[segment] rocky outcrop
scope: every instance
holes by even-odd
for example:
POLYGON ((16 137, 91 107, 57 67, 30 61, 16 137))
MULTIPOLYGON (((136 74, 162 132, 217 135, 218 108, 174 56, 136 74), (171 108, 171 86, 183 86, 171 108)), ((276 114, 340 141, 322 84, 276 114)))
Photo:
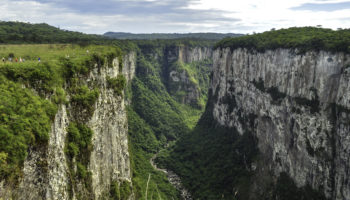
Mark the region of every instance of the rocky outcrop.
MULTIPOLYGON (((127 181, 131 183, 130 163, 128 149, 128 142, 127 135, 128 131, 126 111, 123 97, 114 95, 113 90, 107 87, 107 75, 111 78, 116 77, 119 73, 119 59, 113 59, 113 66, 105 66, 93 69, 85 82, 96 84, 99 88, 100 93, 97 101, 94 106, 94 112, 92 117, 87 123, 90 128, 94 131, 93 140, 93 148, 88 169, 92 174, 92 193, 95 199, 99 199, 109 194, 109 189, 112 181, 127 181)), ((17 188, 8 185, 4 182, 0 182, 0 198, 9 199, 38 200, 42 199, 53 200, 75 199, 75 195, 73 190, 73 196, 70 195, 69 188, 72 188, 69 178, 69 171, 66 158, 65 147, 68 126, 72 116, 69 114, 72 110, 71 106, 59 105, 58 111, 53 122, 47 146, 33 147, 29 149, 27 158, 24 163, 23 175, 17 188)), ((131 52, 123 57, 123 68, 122 72, 128 83, 134 78, 136 57, 135 52, 131 52)), ((132 195, 129 199, 133 199, 132 195)))
POLYGON ((154 162, 158 154, 157 152, 150 160, 150 163, 155 170, 165 173, 169 181, 180 193, 183 200, 192 200, 191 194, 189 192, 183 185, 179 176, 172 171, 171 170, 158 168, 155 162, 154 162))
POLYGON ((211 47, 193 47, 185 46, 181 46, 177 48, 178 54, 178 60, 184 63, 189 63, 203 60, 207 59, 211 59, 212 57, 213 52, 211 47))
POLYGON ((136 52, 131 51, 123 57, 123 62, 122 67, 123 65, 122 74, 126 77, 128 84, 132 80, 135 75, 136 65, 136 52))
POLYGON ((190 105, 197 107, 201 107, 199 100, 203 96, 201 88, 207 92, 207 88, 203 88, 203 82, 208 82, 208 76, 206 80, 199 80, 200 76, 204 74, 208 74, 210 70, 211 66, 211 61, 213 50, 209 47, 200 47, 178 46, 180 47, 166 49, 166 65, 165 67, 169 69, 166 70, 166 74, 168 82, 166 85, 168 86, 168 91, 177 98, 180 103, 190 105), (205 63, 206 60, 209 63, 205 63))
POLYGON ((241 135, 251 130, 258 141, 258 148, 262 155, 263 162, 253 163, 250 169, 259 173, 264 170, 272 173, 276 177, 282 172, 286 172, 295 182, 298 187, 309 185, 314 189, 322 192, 327 197, 333 199, 350 199, 350 122, 350 83, 350 56, 342 53, 318 52, 308 52, 302 55, 297 55, 295 50, 287 49, 279 49, 262 53, 241 49, 231 50, 228 48, 216 50, 213 55, 213 78, 210 86, 213 96, 213 117, 220 124, 227 127, 234 127, 241 135))
POLYGON ((67 128, 69 124, 69 118, 68 120, 67 110, 65 105, 61 105, 55 117, 54 123, 52 124, 50 137, 49 140, 48 154, 47 158, 48 166, 48 184, 46 190, 46 198, 51 200, 56 199, 60 199, 65 200, 69 198, 67 183, 69 183, 68 176, 68 169, 65 152, 64 151, 66 139, 67 132, 67 128))
MULTIPOLYGON (((91 155, 89 168, 92 174, 92 187, 94 191, 95 199, 99 199, 109 194, 109 189, 112 181, 118 181, 127 180, 131 185, 131 178, 128 145, 128 130, 127 119, 124 101, 124 96, 115 96, 113 89, 108 89, 107 84, 107 77, 114 78, 118 76, 118 71, 119 61, 115 59, 112 67, 107 67, 100 69, 96 69, 91 72, 88 82, 94 82, 99 86, 100 90, 99 97, 95 105, 94 113, 91 119, 88 123, 88 126, 92 129, 94 133, 92 141, 94 147, 91 155)), ((127 73, 125 75, 129 81, 134 76, 135 64, 135 54, 133 53, 124 57, 124 65, 127 70, 123 71, 127 73)))

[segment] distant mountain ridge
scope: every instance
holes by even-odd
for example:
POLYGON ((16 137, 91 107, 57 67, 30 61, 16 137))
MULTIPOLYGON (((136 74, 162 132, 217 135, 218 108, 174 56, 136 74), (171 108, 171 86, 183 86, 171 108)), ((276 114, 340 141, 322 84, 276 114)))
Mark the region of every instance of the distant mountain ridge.
POLYGON ((190 38, 203 39, 216 40, 220 40, 227 37, 236 37, 243 36, 243 34, 227 33, 148 33, 150 34, 144 33, 138 34, 134 33, 120 32, 107 32, 102 35, 112 38, 117 39, 134 39, 145 40, 166 39, 173 39, 190 38))

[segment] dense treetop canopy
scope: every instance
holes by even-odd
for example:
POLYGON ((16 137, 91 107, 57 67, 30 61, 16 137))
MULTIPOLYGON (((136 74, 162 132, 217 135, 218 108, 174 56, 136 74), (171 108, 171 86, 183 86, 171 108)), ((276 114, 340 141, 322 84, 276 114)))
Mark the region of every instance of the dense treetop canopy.
POLYGON ((179 39, 186 38, 197 39, 218 40, 222 39, 226 37, 236 37, 241 36, 244 34, 224 33, 159 33, 141 34, 137 34, 121 32, 108 32, 103 35, 111 38, 120 39, 127 39, 146 40, 167 39, 179 39))
POLYGON ((101 36, 95 35, 90 35, 77 32, 68 31, 57 28, 44 23, 40 24, 34 24, 18 22, 0 22, 0 43, 85 43, 93 43, 98 41, 107 40, 107 38, 101 36))
POLYGON ((312 27, 306 27, 298 28, 294 27, 289 29, 273 30, 258 34, 249 35, 236 38, 227 38, 222 40, 215 45, 215 48, 224 48, 229 47, 233 50, 239 48, 246 48, 252 50, 256 50, 260 52, 267 50, 273 50, 279 48, 289 48, 298 49, 299 53, 303 53, 307 51, 313 50, 317 51, 322 50, 334 52, 341 52, 350 53, 350 29, 340 29, 336 31, 329 29, 320 28, 312 27))
POLYGON ((81 46, 85 46, 93 44, 104 45, 115 45, 123 50, 127 51, 132 49, 135 50, 137 45, 148 45, 155 46, 178 45, 197 46, 199 45, 204 46, 212 46, 217 40, 221 39, 225 36, 240 36, 235 34, 221 34, 209 33, 187 34, 150 34, 152 40, 141 40, 137 37, 122 38, 123 40, 117 37, 99 35, 86 34, 78 32, 63 30, 43 23, 41 24, 34 24, 19 22, 4 22, 0 21, 0 44, 63 44, 61 43, 70 44, 78 44, 81 46), (168 39, 170 40, 163 40, 168 39))

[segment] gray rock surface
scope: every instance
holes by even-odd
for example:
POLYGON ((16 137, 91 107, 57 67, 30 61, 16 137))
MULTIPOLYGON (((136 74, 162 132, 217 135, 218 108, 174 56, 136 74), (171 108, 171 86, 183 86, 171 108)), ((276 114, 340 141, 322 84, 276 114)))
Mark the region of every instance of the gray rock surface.
POLYGON ((69 199, 68 190, 67 183, 68 185, 68 168, 65 154, 64 150, 67 132, 67 128, 69 124, 69 120, 67 114, 66 105, 61 105, 55 117, 54 123, 52 125, 51 132, 49 140, 48 154, 47 158, 48 162, 48 184, 46 192, 46 198, 51 200, 56 199, 60 199, 64 200, 69 199))
MULTIPOLYGON (((191 79, 189 72, 183 69, 176 68, 172 68, 169 72, 168 76, 169 76, 168 90, 169 90, 171 94, 175 95, 180 92, 183 98, 179 99, 180 103, 191 105, 198 105, 198 101, 201 97, 201 93, 199 85, 191 79)), ((208 59, 212 59, 213 51, 210 47, 197 47, 181 46, 168 51, 167 58, 169 67, 171 62, 178 62, 188 64, 195 62, 202 61, 208 59)))
POLYGON ((180 46, 182 47, 178 47, 177 52, 178 50, 178 60, 184 63, 189 63, 197 61, 199 61, 210 58, 210 59, 212 58, 213 50, 209 47, 198 47, 180 46))
POLYGON ((282 49, 261 53, 249 51, 245 49, 237 49, 232 51, 228 48, 215 50, 213 57, 214 62, 211 86, 214 97, 214 105, 213 115, 215 120, 223 126, 234 127, 242 134, 247 130, 252 130, 258 140, 258 146, 265 162, 252 164, 256 167, 270 171, 278 176, 280 172, 287 172, 299 187, 309 184, 315 189, 321 191, 329 198, 339 200, 350 199, 350 122, 350 89, 349 78, 350 56, 342 53, 316 52, 308 52, 304 55, 297 55, 294 50, 282 49), (250 118, 254 124, 247 124, 250 118))
MULTIPOLYGON (((91 156, 89 169, 92 173, 92 186, 94 191, 95 199, 98 199, 109 193, 109 188, 113 180, 128 180, 131 184, 131 173, 128 148, 128 132, 127 117, 124 102, 124 96, 115 96, 113 89, 107 88, 107 81, 106 77, 115 78, 118 74, 119 64, 117 58, 113 63, 113 67, 105 67, 101 69, 96 69, 91 72, 88 82, 93 82, 98 84, 100 89, 100 94, 95 106, 95 110, 91 119, 88 123, 88 126, 93 130, 94 134, 92 139, 93 149, 91 156)), ((125 63, 129 66, 125 66, 127 74, 126 73, 127 80, 133 77, 135 59, 130 58, 128 54, 125 63), (131 72, 127 71, 133 68, 131 72)))

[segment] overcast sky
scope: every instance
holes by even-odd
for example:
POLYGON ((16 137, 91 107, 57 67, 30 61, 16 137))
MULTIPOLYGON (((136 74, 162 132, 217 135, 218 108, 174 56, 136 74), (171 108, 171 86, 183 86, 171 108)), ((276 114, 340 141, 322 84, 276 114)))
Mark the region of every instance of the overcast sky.
POLYGON ((312 26, 321 25, 328 28, 350 28, 350 1, 338 0, 0 0, 0 20, 7 21, 18 21, 36 23, 46 23, 63 29, 91 33, 101 34, 108 31, 142 33, 149 33, 160 32, 165 33, 174 32, 178 33, 197 32, 220 32, 243 33, 261 32, 274 28, 278 29, 296 26, 312 26))

